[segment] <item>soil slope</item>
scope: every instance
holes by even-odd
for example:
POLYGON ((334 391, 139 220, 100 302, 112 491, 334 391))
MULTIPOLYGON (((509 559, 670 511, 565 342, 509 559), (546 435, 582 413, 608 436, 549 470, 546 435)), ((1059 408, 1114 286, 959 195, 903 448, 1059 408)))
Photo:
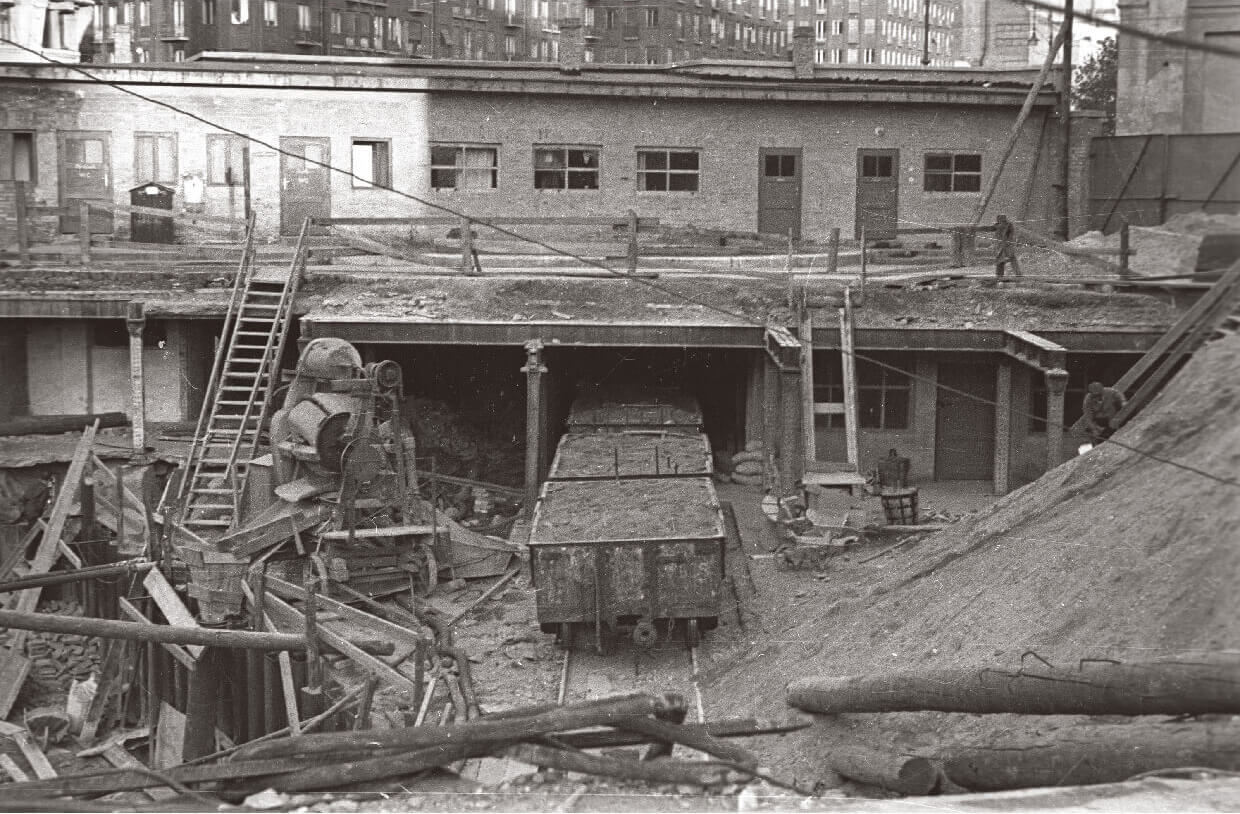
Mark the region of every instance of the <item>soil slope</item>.
MULTIPOLYGON (((1117 441, 1233 480, 1227 485, 1108 443, 1061 466, 982 512, 940 533, 865 565, 841 565, 791 620, 784 631, 713 672, 707 694, 716 708, 768 716, 784 715, 783 688, 787 680, 806 675, 835 675, 924 667, 1015 666, 1029 650, 1059 665, 1097 656, 1130 660, 1240 648, 1240 453, 1240 335, 1206 345, 1143 414, 1116 435, 1117 441)), ((824 745, 842 736, 901 743, 901 747, 931 749, 952 739, 974 739, 992 731, 1038 725, 1036 718, 926 714, 825 717, 804 733, 768 742, 763 749, 768 764, 805 780, 823 779, 817 756, 824 745)))

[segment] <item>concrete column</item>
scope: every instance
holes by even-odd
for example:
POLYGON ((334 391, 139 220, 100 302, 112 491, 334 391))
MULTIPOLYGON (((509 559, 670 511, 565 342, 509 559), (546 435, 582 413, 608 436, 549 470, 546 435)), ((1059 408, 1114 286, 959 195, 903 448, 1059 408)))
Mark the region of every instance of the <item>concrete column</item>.
POLYGON ((805 468, 805 456, 803 451, 801 373, 799 367, 791 367, 780 370, 781 434, 779 460, 784 495, 792 494, 794 485, 803 479, 805 468))
POLYGON ((995 438, 993 490, 996 495, 1002 495, 1010 491, 1011 452, 1012 430, 1011 426, 1012 412, 1012 364, 1006 360, 1001 360, 997 367, 995 417, 995 438))
POLYGON ((764 456, 779 453, 779 441, 777 434, 780 407, 779 384, 779 372, 774 360, 764 351, 762 357, 762 436, 764 456))
POLYGON ((524 511, 527 517, 531 516, 538 496, 541 472, 540 467, 540 452, 543 441, 543 412, 545 408, 543 401, 543 375, 547 373, 547 368, 542 362, 543 343, 539 340, 532 340, 524 344, 528 359, 520 371, 526 374, 527 404, 525 467, 525 502, 524 511))
POLYGON ((129 336, 129 352, 131 399, 132 445, 133 452, 142 453, 145 449, 145 419, 146 415, 143 352, 143 333, 145 322, 143 302, 131 300, 128 304, 126 323, 129 336))
POLYGON ((1046 466, 1047 472, 1060 464, 1062 456, 1062 447, 1064 428, 1064 398, 1068 377, 1067 371, 1060 369, 1053 369, 1045 372, 1047 388, 1046 449, 1046 466))

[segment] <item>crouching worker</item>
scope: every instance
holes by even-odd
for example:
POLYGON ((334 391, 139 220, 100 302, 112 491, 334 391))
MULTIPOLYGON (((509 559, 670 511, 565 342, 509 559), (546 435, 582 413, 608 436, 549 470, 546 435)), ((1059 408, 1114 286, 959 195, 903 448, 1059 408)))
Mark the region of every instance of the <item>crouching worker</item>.
POLYGON ((1110 437, 1119 426, 1115 419, 1126 403, 1123 393, 1114 388, 1104 386, 1100 381, 1089 382, 1083 405, 1083 413, 1091 440, 1096 444, 1110 437))

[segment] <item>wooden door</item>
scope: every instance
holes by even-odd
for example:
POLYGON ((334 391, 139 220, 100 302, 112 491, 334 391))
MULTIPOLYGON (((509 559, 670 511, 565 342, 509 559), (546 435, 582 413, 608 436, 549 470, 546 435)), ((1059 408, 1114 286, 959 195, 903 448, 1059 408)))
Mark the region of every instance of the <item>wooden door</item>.
MULTIPOLYGON (((305 217, 330 217, 331 211, 330 194, 330 140, 325 138, 299 137, 280 137, 280 146, 282 150, 280 165, 281 171, 281 233, 287 235, 298 235, 305 217)), ((324 233, 324 228, 312 229, 310 233, 324 233)))
POLYGON ((758 229, 759 233, 776 234, 786 236, 790 233, 794 239, 799 239, 801 230, 801 178, 802 152, 800 148, 763 148, 760 153, 758 201, 758 229))
POLYGON ((860 238, 863 225, 867 240, 888 240, 897 237, 898 204, 899 151, 892 149, 858 149, 855 237, 860 238))
POLYGON ((935 480, 991 480, 994 469, 996 366, 992 363, 945 363, 938 366, 938 383, 936 405, 935 480))
MULTIPOLYGON (((112 180, 110 162, 109 134, 105 132, 79 131, 67 131, 59 134, 58 143, 60 160, 58 176, 61 211, 59 228, 62 233, 76 233, 79 228, 79 205, 82 200, 112 202, 112 180)), ((111 233, 113 229, 113 213, 109 209, 91 208, 89 225, 91 233, 111 233)))

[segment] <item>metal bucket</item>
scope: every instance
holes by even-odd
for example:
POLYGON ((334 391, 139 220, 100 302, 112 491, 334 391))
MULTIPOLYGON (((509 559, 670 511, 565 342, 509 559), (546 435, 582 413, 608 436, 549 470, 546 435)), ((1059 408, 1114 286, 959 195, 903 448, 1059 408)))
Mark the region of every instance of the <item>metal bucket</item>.
POLYGON ((918 521, 918 488, 913 488, 884 490, 881 494, 881 498, 887 525, 916 525, 918 521))

